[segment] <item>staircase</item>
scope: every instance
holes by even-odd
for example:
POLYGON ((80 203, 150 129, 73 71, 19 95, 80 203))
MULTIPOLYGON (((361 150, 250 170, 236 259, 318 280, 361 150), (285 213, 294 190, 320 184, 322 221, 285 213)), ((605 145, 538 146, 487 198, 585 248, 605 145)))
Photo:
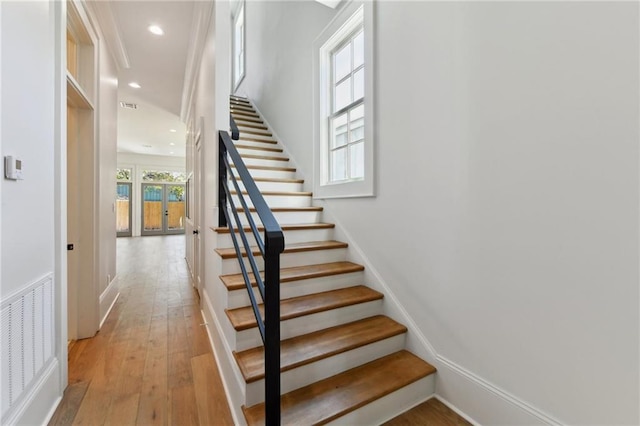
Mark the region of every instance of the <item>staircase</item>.
MULTIPOLYGON (((347 261, 348 244, 333 240, 334 224, 321 222, 323 208, 311 206, 312 194, 302 190, 303 181, 296 178, 296 173, 266 125, 247 99, 231 96, 231 111, 240 131, 240 139, 234 142, 246 165, 285 234, 285 250, 281 256, 281 424, 310 425, 334 422, 344 424, 375 424, 385 421, 434 394, 434 367, 405 350, 406 327, 383 314, 384 295, 366 286, 363 266, 347 261)), ((232 349, 236 365, 240 391, 244 399, 242 409, 245 421, 250 425, 264 424, 264 350, 228 228, 216 228, 217 250, 222 272, 220 279, 225 295, 226 317, 221 320, 228 347, 232 349)), ((248 226, 243 209, 239 209, 243 227, 248 226)), ((252 275, 255 298, 261 300, 252 275)), ((231 191, 237 205, 237 193, 231 191)), ((247 236, 253 236, 247 227, 247 236)))

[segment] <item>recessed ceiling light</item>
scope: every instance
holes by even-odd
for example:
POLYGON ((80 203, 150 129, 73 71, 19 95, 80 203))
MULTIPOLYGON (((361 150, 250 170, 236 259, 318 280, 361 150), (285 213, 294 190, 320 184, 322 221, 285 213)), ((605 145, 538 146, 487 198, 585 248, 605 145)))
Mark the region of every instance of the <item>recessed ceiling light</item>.
POLYGON ((172 152, 171 150, 170 154, 174 154, 173 150, 172 152))
POLYGON ((152 33, 156 35, 163 35, 164 33, 164 31, 159 26, 155 25, 152 25, 148 27, 148 30, 152 33))
POLYGON ((138 89, 142 87, 136 82, 132 82, 128 84, 130 87, 138 89))
POLYGON ((170 146, 175 146, 175 143, 169 143, 170 146))
POLYGON ((173 133, 177 132, 176 129, 170 129, 169 131, 173 133))

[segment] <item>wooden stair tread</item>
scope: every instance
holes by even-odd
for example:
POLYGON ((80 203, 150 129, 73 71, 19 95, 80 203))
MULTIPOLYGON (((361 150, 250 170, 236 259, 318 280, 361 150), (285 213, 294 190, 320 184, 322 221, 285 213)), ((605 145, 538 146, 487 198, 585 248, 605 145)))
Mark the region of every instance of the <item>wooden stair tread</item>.
POLYGON ((241 125, 238 123, 242 122, 246 122, 260 124, 264 124, 263 120, 260 118, 237 117, 236 117, 234 117, 234 121, 235 121, 237 125, 241 125))
MULTIPOLYGON (((368 287, 360 285, 341 289, 323 292, 281 300, 280 305, 280 320, 282 321, 348 306, 383 299, 382 294, 368 287)), ((257 323, 251 306, 231 309, 224 309, 232 325, 236 331, 241 331, 257 327, 257 323)), ((259 309, 262 316, 264 315, 263 305, 259 304, 259 309)))
POLYGON ((262 125, 252 124, 250 123, 246 124, 247 123, 239 125, 237 126, 240 127, 245 127, 255 129, 269 130, 268 127, 263 124, 262 125))
MULTIPOLYGON (((322 250, 339 249, 348 247, 348 244, 340 241, 328 240, 330 241, 318 241, 288 244, 287 244, 284 250, 283 254, 322 250)), ((215 252, 220 255, 224 259, 230 259, 236 257, 235 249, 233 248, 221 248, 215 249, 215 252)), ((260 254, 258 247, 254 246, 250 248, 252 253, 255 257, 260 254)), ((243 247, 241 250, 243 257, 246 257, 246 253, 243 247)))
MULTIPOLYGON (((281 268, 280 273, 280 282, 282 283, 328 276, 364 271, 364 266, 350 262, 345 261, 320 264, 316 264, 285 268, 281 268)), ((226 287, 228 291, 238 290, 245 288, 244 277, 240 274, 230 274, 220 276, 221 280, 226 287)), ((253 274, 249 273, 250 282, 253 287, 257 285, 253 274)))
MULTIPOLYGON (((385 316, 379 315, 333 327, 281 341, 281 372, 286 371, 376 342, 405 333, 408 328, 385 316)), ((250 383, 264 378, 264 347, 260 346, 234 354, 236 360, 246 382, 250 383)))
POLYGON ((231 113, 234 117, 235 118, 236 116, 241 117, 247 117, 257 119, 261 118, 260 117, 257 113, 253 112, 244 111, 236 110, 231 110, 231 113))
POLYGON ((266 182, 285 183, 304 183, 304 179, 296 179, 276 178, 254 178, 254 181, 259 182, 266 182))
POLYGON ((259 159, 267 160, 280 161, 285 161, 285 162, 289 161, 289 158, 276 156, 261 155, 251 154, 242 154, 241 156, 242 158, 259 159))
MULTIPOLYGON (((260 193, 264 196, 303 196, 307 197, 308 196, 312 196, 312 192, 296 191, 261 191, 260 193)), ((237 190, 233 190, 229 192, 233 195, 237 195, 237 190)), ((246 191, 242 191, 243 196, 248 194, 246 191)))
MULTIPOLYGON (((402 350, 363 365, 283 395, 281 401, 281 424, 286 425, 316 425, 328 423, 369 403, 434 373, 437 369, 406 350, 402 350)), ((245 418, 250 426, 264 424, 264 402, 247 408, 243 406, 245 418)))
POLYGON ((230 108, 233 112, 235 110, 242 111, 246 111, 255 113, 256 112, 254 108, 249 104, 234 103, 230 103, 230 108))
MULTIPOLYGON (((329 223, 312 223, 308 224, 297 224, 281 225, 281 229, 284 231, 291 230, 300 230, 323 229, 328 229, 335 228, 335 224, 329 223)), ((230 233, 229 227, 213 227, 212 229, 217 233, 226 234, 230 233)), ((251 228, 247 226, 242 229, 247 233, 251 232, 251 228)), ((257 226, 258 231, 263 231, 265 227, 261 226, 257 226)), ((237 228, 235 231, 238 232, 237 228)))
MULTIPOLYGON (((277 171, 281 171, 294 172, 297 170, 294 168, 286 167, 282 167, 262 166, 246 165, 246 168, 250 170, 258 170, 277 171)), ((235 164, 231 164, 231 168, 235 168, 235 164)))
MULTIPOLYGON (((270 210, 273 212, 299 212, 318 211, 322 211, 323 207, 310 206, 312 207, 272 207, 270 210)), ((240 207, 236 210, 239 212, 244 212, 244 208, 240 207)), ((248 209, 252 212, 256 212, 255 208, 251 207, 248 209)))
POLYGON ((258 147, 249 145, 235 144, 235 147, 238 149, 253 150, 260 151, 277 152, 282 153, 283 149, 279 148, 263 147, 258 147))

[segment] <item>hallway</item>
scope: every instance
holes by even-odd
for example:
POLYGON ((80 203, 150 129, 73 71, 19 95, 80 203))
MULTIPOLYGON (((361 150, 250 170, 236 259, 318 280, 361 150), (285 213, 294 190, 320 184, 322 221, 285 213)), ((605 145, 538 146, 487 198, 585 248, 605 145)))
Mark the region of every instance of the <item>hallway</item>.
POLYGON ((161 424, 191 425, 204 424, 229 425, 233 424, 223 387, 209 344, 198 304, 198 297, 190 282, 184 251, 184 236, 121 238, 117 240, 117 265, 120 288, 120 296, 99 333, 94 338, 77 341, 69 349, 69 385, 57 410, 49 424, 54 425, 85 424, 90 425, 161 424))

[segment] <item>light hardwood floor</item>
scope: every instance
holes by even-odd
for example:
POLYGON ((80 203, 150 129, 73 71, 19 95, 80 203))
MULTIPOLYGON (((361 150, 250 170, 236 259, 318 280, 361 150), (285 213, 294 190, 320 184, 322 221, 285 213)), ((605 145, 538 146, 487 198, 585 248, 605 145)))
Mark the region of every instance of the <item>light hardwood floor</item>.
POLYGON ((61 402, 49 425, 68 425, 75 424, 98 425, 168 424, 177 425, 229 425, 233 423, 220 377, 213 356, 198 305, 198 296, 190 283, 184 255, 184 236, 118 238, 118 272, 120 296, 102 329, 95 337, 78 341, 71 345, 69 355, 69 385, 61 402))

